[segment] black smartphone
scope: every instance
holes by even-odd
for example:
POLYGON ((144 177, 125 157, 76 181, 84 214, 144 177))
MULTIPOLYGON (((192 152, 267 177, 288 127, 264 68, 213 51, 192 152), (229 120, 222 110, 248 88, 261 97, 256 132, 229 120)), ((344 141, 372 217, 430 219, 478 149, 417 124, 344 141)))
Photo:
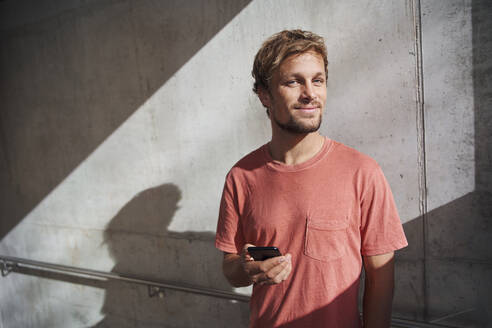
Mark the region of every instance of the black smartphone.
POLYGON ((270 247, 248 247, 248 252, 255 261, 261 261, 274 257, 280 256, 282 255, 278 248, 269 246, 270 247))

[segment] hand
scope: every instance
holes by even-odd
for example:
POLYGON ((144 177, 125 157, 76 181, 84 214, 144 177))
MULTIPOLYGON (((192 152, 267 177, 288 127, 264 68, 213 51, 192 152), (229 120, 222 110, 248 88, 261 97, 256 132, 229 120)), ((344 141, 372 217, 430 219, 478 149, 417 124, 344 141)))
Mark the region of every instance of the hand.
POLYGON ((247 250, 248 247, 255 247, 251 244, 245 244, 241 253, 241 262, 244 270, 252 283, 262 285, 266 284, 270 285, 274 284, 278 284, 287 279, 292 269, 291 254, 287 254, 283 256, 279 256, 262 261, 255 261, 250 255, 247 250))

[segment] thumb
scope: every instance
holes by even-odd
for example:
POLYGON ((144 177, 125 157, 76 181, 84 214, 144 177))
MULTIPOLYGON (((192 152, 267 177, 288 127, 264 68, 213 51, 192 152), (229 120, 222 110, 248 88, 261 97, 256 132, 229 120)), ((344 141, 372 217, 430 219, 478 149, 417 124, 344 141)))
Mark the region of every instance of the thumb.
POLYGON ((248 247, 255 247, 255 245, 247 243, 243 246, 242 252, 246 254, 247 252, 248 254, 248 247))

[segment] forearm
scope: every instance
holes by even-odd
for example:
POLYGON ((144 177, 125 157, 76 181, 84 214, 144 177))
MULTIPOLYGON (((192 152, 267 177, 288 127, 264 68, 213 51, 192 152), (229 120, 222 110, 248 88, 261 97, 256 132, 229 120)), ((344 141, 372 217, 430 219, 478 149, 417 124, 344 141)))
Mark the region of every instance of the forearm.
POLYGON ((366 259, 366 269, 365 284, 363 302, 363 314, 364 328, 386 328, 390 327, 394 284, 394 266, 392 254, 384 255, 378 259, 374 257, 370 259, 366 259))
POLYGON ((231 285, 235 287, 241 287, 248 286, 252 284, 252 282, 242 266, 241 256, 237 254, 225 254, 223 261, 223 272, 225 276, 231 285))
POLYGON ((363 312, 364 328, 385 328, 390 327, 393 293, 393 288, 388 285, 388 282, 379 285, 375 283, 370 283, 366 280, 363 303, 363 312))

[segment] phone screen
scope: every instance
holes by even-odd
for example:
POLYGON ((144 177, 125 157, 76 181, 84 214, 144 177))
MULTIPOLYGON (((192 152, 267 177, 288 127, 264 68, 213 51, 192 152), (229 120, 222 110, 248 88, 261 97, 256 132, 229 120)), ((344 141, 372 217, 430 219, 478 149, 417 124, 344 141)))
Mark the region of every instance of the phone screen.
POLYGON ((278 248, 273 246, 270 246, 266 247, 248 247, 248 252, 255 261, 263 261, 270 258, 280 256, 282 255, 278 248))

